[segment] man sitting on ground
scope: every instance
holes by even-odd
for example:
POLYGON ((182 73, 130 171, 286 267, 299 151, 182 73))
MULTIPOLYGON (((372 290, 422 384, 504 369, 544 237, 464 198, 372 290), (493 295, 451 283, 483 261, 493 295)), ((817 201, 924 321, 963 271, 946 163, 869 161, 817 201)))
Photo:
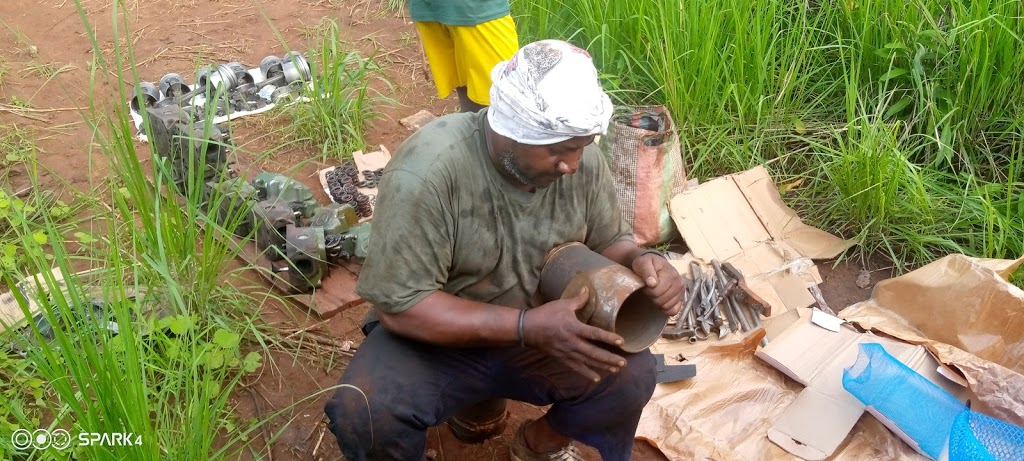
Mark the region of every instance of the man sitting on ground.
POLYGON ((513 461, 581 459, 572 439, 597 448, 605 461, 628 461, 639 417, 655 386, 655 361, 649 351, 625 355, 610 346, 623 344, 621 336, 578 322, 575 312, 585 304, 587 295, 542 303, 537 292, 540 272, 549 249, 574 240, 636 272, 648 284, 644 291, 670 316, 679 310, 684 285, 678 273, 658 253, 638 247, 620 213, 608 168, 593 139, 608 127, 613 105, 601 88, 589 54, 567 43, 549 40, 529 44, 492 70, 491 107, 478 113, 449 114, 432 122, 408 139, 390 162, 381 180, 369 251, 356 290, 373 305, 380 327, 372 328, 341 378, 342 385, 324 408, 342 451, 348 461, 379 460, 420 461, 424 456, 427 428, 443 423, 463 407, 497 397, 552 406, 544 417, 520 425, 510 449, 513 461))

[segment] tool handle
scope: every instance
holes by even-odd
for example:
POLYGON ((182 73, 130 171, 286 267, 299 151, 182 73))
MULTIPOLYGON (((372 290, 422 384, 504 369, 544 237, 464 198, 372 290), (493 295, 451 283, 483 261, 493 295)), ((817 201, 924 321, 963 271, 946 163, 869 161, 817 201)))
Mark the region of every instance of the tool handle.
POLYGON ((743 276, 741 272, 730 262, 726 262, 721 265, 723 270, 732 278, 739 282, 743 281, 743 276))

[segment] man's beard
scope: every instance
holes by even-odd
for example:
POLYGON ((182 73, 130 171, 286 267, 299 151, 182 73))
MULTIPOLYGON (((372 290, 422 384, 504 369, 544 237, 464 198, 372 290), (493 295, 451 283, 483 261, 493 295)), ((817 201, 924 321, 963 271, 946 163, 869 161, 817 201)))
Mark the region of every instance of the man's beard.
POLYGON ((507 149, 499 155, 500 162, 506 173, 510 175, 518 181, 527 186, 536 188, 544 186, 539 185, 522 170, 517 163, 515 154, 511 149, 507 149))

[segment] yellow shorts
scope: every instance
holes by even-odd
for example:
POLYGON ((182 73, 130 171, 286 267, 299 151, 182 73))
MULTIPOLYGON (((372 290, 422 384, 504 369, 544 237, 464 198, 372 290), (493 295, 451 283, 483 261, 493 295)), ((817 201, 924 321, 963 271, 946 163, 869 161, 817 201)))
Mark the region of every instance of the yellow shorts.
POLYGON ((416 24, 437 89, 439 97, 444 98, 449 96, 456 87, 468 86, 468 96, 472 101, 485 106, 490 105, 489 92, 491 84, 491 69, 500 62, 509 59, 518 49, 518 38, 512 16, 506 16, 474 26, 450 26, 435 22, 416 22, 416 24))

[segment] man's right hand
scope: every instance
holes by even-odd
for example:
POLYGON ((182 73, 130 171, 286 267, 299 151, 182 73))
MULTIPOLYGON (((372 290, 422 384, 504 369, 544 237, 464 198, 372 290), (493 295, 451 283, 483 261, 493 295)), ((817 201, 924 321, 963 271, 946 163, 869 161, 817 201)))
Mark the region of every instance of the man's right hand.
POLYGON ((622 346, 623 342, 622 336, 579 322, 575 312, 584 307, 588 299, 588 292, 585 287, 575 297, 552 301, 529 310, 524 318, 523 331, 523 339, 526 344, 541 350, 562 361, 585 377, 596 382, 603 376, 598 371, 616 372, 627 363, 623 357, 597 346, 593 342, 598 341, 617 346, 622 346))

